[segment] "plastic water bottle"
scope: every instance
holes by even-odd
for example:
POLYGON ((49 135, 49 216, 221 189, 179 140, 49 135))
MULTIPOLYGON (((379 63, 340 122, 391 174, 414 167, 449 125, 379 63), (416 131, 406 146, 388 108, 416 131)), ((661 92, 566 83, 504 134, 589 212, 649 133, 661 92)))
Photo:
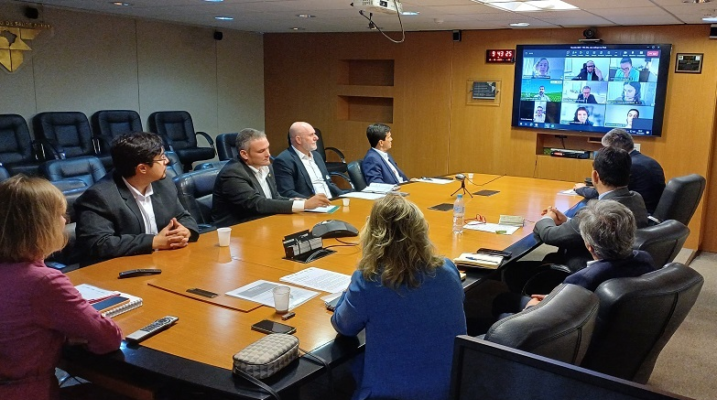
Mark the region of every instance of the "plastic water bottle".
POLYGON ((464 224, 465 209, 465 205, 462 194, 458 194, 453 206, 453 222, 452 229, 453 233, 458 234, 462 233, 464 224))

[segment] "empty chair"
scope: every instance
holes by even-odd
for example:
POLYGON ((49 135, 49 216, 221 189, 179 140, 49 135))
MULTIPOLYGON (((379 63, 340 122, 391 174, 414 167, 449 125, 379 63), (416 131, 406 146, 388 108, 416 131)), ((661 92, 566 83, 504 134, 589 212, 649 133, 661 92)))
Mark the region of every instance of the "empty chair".
POLYGON ((15 114, 2 114, 0 117, 0 161, 11 176, 20 173, 27 175, 38 175, 41 162, 36 152, 36 147, 31 138, 28 126, 25 120, 22 116, 15 114))
POLYGON ((638 277, 612 279, 601 284, 594 293, 599 297, 600 303, 594 338, 581 365, 586 368, 621 378, 645 384, 651 375, 658 355, 685 318, 696 301, 704 281, 702 276, 694 270, 679 263, 670 263, 661 269, 638 277))
POLYGON ((633 248, 639 250, 643 250, 649 253, 658 267, 662 266, 673 261, 682 248, 690 232, 689 228, 678 221, 674 220, 667 220, 656 225, 638 229, 635 236, 635 241, 633 248))
POLYGON ((238 152, 236 142, 237 133, 224 133, 216 136, 216 144, 217 154, 220 161, 223 161, 237 158, 238 152))
POLYGON ((361 191, 367 186, 361 170, 362 159, 360 159, 349 163, 347 167, 350 180, 353 186, 356 191, 361 191))
POLYGON ((652 216, 658 222, 664 221, 668 219, 673 219, 678 221, 685 225, 688 225, 700 201, 705 188, 706 182, 705 178, 697 174, 685 175, 687 176, 677 177, 669 180, 663 192, 652 216))
POLYGON ((33 120, 36 137, 41 140, 45 153, 45 159, 61 159, 85 156, 97 156, 106 168, 111 167, 112 163, 110 154, 99 154, 99 141, 93 137, 88 118, 80 112, 45 112, 36 115, 33 120))
POLYGON ((537 305, 521 312, 500 320, 493 324, 483 338, 484 340, 500 344, 576 365, 580 364, 588 348, 595 326, 598 309, 598 299, 596 295, 585 288, 576 285, 560 284, 546 298, 537 305))
POLYGON ((212 224, 212 220, 211 213, 214 184, 220 169, 202 169, 204 170, 194 171, 177 176, 174 180, 176 186, 179 194, 180 201, 185 208, 199 224, 200 233, 202 233, 216 229, 212 224))
POLYGON ((182 174, 184 170, 183 166, 178 156, 175 152, 171 151, 165 151, 165 155, 168 160, 168 162, 166 170, 167 178, 173 179, 178 176, 182 174))
POLYGON ((325 147, 323 142, 321 130, 315 127, 315 133, 318 138, 316 151, 319 153, 325 162, 327 169, 329 173, 346 173, 347 167, 344 154, 338 149, 334 147, 325 147), (341 161, 340 162, 330 161, 327 158, 326 152, 327 150, 331 151, 337 155, 341 161))
POLYGON ((228 163, 228 159, 224 161, 210 162, 201 163, 194 167, 194 171, 197 171, 207 169, 221 169, 228 163))
POLYGON ((101 110, 92 115, 92 124, 95 134, 102 139, 102 144, 108 149, 101 148, 103 153, 109 153, 109 144, 116 138, 125 134, 143 131, 141 120, 139 115, 136 111, 128 110, 101 110))
POLYGON ((159 134, 164 139, 166 148, 177 153, 184 167, 184 172, 190 171, 194 162, 204 160, 212 159, 215 154, 214 143, 211 137, 204 132, 195 132, 190 114, 185 111, 167 111, 163 112, 156 112, 150 115, 150 130, 155 133, 159 134), (202 135, 210 145, 210 147, 198 147, 196 135, 202 135))
POLYGON ((84 182, 87 188, 91 186, 106 174, 106 170, 98 158, 93 156, 85 156, 68 159, 47 161, 42 167, 43 173, 46 178, 52 182, 59 182, 67 180, 77 181, 78 180, 84 182))

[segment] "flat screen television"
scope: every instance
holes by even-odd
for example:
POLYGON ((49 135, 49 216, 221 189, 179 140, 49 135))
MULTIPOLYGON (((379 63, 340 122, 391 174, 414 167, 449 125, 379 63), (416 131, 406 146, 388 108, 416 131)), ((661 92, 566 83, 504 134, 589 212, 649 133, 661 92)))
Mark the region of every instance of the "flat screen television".
POLYGON ((622 128, 634 135, 661 136, 662 132, 671 44, 604 45, 598 44, 518 45, 516 51, 515 76, 512 122, 514 127, 602 134, 614 128, 622 128))

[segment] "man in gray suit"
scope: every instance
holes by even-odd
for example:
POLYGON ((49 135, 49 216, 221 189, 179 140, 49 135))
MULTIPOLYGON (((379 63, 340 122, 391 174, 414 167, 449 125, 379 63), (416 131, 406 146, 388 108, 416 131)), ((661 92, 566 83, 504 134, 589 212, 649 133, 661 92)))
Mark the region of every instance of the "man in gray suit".
MULTIPOLYGON (((599 150, 593 162, 592 180, 598 195, 598 200, 607 199, 614 200, 626 206, 633 212, 638 229, 648 225, 647 213, 644 201, 639 193, 630 191, 627 187, 630 180, 631 160, 629 153, 624 150, 613 147, 606 147, 599 150)), ((571 270, 576 271, 585 267, 587 261, 592 259, 585 246, 579 231, 580 212, 574 218, 567 218, 562 212, 551 206, 547 209, 543 218, 537 222, 534 228, 534 233, 538 239, 547 244, 559 247, 562 260, 571 270)))
POLYGON ((168 160, 164 153, 162 141, 157 134, 143 132, 136 132, 116 138, 111 149, 114 169, 82 194, 74 205, 77 217, 77 245, 83 255, 82 266, 117 257, 138 254, 148 254, 155 250, 168 250, 186 247, 188 242, 197 241, 199 234, 196 222, 180 203, 175 185, 171 179, 165 179, 168 160))
POLYGON ((230 160, 222 169, 218 175, 214 186, 213 197, 212 217, 216 226, 223 227, 233 225, 263 216, 281 213, 287 214, 330 205, 329 199, 323 194, 318 194, 306 199, 290 199, 279 195, 270 158, 269 143, 265 133, 251 128, 245 128, 237 136, 237 147, 239 151, 238 159, 230 160))
POLYGON ((329 197, 337 197, 345 192, 337 187, 331 180, 323 159, 320 154, 316 151, 318 138, 313 127, 305 122, 294 122, 289 129, 290 147, 282 152, 275 158, 273 166, 276 174, 276 181, 279 193, 283 196, 289 197, 306 198, 322 193, 329 197))

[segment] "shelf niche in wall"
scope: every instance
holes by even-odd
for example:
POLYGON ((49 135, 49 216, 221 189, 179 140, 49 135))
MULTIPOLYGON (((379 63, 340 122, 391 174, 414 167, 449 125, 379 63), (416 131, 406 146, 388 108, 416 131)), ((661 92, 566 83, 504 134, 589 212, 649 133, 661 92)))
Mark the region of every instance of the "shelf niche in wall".
POLYGON ((338 78, 336 83, 337 103, 337 119, 341 121, 353 121, 393 123, 393 115, 394 60, 340 60, 338 67, 338 78))

